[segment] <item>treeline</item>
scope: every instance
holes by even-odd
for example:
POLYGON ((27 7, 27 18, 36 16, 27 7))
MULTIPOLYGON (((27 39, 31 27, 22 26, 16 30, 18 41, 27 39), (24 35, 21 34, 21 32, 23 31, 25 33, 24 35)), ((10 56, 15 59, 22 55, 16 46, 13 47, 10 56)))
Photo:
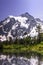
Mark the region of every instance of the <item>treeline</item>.
POLYGON ((4 45, 8 46, 9 45, 15 45, 13 44, 17 45, 21 45, 22 44, 24 46, 31 45, 35 45, 41 43, 39 42, 43 42, 43 33, 41 33, 36 37, 31 38, 30 36, 26 36, 28 37, 21 39, 17 39, 17 37, 15 41, 10 38, 10 41, 8 41, 0 42, 0 51, 3 51, 3 47, 4 45))
POLYGON ((33 37, 33 38, 29 36, 28 36, 25 38, 21 39, 17 39, 17 38, 16 36, 16 40, 12 40, 10 37, 10 41, 6 40, 8 41, 0 42, 0 45, 7 44, 5 45, 10 44, 25 44, 23 45, 29 44, 29 45, 33 44, 37 44, 43 41, 43 34, 41 30, 41 26, 39 24, 37 27, 38 36, 33 37))
POLYGON ((0 46, 2 44, 3 45, 4 44, 8 45, 6 44, 25 44, 23 45, 29 44, 29 45, 33 44, 37 44, 43 41, 43 33, 39 33, 39 34, 36 38, 36 36, 32 38, 30 36, 26 36, 28 37, 21 39, 17 39, 17 37, 15 41, 10 38, 10 41, 8 41, 0 42, 0 46))

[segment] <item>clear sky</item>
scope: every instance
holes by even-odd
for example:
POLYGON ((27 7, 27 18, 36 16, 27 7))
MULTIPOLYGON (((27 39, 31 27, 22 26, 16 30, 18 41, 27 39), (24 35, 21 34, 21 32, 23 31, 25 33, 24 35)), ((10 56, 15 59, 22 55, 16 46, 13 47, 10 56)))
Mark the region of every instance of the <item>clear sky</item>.
POLYGON ((16 16, 21 14, 27 12, 35 17, 39 17, 39 18, 43 19, 43 0, 0 0, 0 21, 7 17, 9 16, 7 15, 15 15, 16 16))

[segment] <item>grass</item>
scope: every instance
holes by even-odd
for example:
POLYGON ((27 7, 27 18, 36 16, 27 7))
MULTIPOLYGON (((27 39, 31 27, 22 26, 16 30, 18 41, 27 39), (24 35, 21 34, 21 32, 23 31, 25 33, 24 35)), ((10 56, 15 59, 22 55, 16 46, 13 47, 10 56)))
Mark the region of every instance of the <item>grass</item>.
POLYGON ((41 53, 39 54, 43 55, 43 42, 42 42, 38 44, 36 44, 32 45, 34 44, 30 45, 29 44, 27 45, 17 44, 13 44, 5 45, 4 43, 3 48, 3 52, 6 53, 4 52, 9 53, 18 53, 27 52, 27 53, 31 51, 34 52, 41 53))

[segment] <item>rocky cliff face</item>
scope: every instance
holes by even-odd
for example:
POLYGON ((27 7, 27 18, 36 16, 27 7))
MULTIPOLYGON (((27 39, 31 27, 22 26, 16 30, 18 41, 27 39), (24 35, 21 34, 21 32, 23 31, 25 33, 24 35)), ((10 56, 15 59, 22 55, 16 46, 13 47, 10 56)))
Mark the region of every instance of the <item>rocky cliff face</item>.
POLYGON ((19 39, 27 36, 27 35, 33 37, 38 35, 37 29, 37 25, 39 25, 40 23, 41 28, 41 32, 43 32, 43 21, 42 21, 38 18, 35 19, 35 18, 26 12, 27 13, 25 13, 21 15, 16 17, 14 16, 9 16, 4 20, 0 22, 0 41, 4 41, 9 40, 10 36, 12 39, 12 40, 17 38, 16 37, 19 39), (25 35, 25 33, 26 33, 26 34, 25 35))

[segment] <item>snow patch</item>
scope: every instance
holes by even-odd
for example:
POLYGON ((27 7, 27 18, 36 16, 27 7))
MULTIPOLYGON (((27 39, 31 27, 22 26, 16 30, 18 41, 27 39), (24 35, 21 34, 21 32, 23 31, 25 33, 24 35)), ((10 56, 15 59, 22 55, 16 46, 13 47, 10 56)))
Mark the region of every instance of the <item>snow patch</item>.
POLYGON ((9 31, 7 37, 8 42, 10 37, 13 39, 13 36, 11 35, 11 31, 9 31))
POLYGON ((6 41, 6 36, 5 35, 1 36, 3 35, 0 35, 0 41, 6 41))
POLYGON ((9 16, 10 18, 14 18, 14 19, 19 21, 21 23, 21 27, 25 27, 28 28, 29 24, 26 23, 26 20, 28 20, 28 18, 19 16, 17 17, 13 16, 9 16))
POLYGON ((4 25, 5 25, 10 22, 10 19, 8 19, 4 21, 3 24, 4 25))
POLYGON ((33 37, 38 35, 38 32, 36 32, 36 28, 37 30, 36 26, 34 27, 33 28, 30 33, 30 36, 33 37))
POLYGON ((10 21, 10 19, 9 19, 5 22, 9 23, 10 21))
POLYGON ((20 36, 20 39, 23 39, 23 36, 20 36))
POLYGON ((16 28, 18 25, 19 24, 15 25, 15 23, 12 27, 12 30, 16 29, 16 28))

